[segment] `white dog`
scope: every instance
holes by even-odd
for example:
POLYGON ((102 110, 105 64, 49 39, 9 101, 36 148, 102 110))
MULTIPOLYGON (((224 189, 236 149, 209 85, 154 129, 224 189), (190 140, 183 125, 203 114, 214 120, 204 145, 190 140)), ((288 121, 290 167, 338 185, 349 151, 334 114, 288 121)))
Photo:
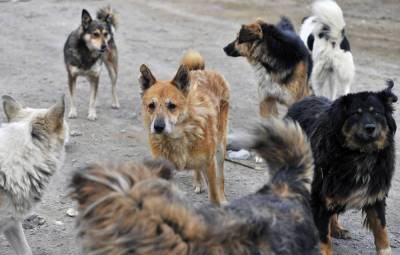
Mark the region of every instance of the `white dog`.
POLYGON ((300 36, 303 41, 311 52, 312 56, 313 64, 311 79, 312 88, 317 96, 325 96, 333 100, 340 96, 350 92, 351 86, 355 73, 355 69, 352 54, 350 50, 350 44, 345 34, 345 23, 342 11, 335 1, 331 0, 317 0, 312 7, 312 16, 304 18, 300 31, 300 36))
POLYGON ((40 109, 24 108, 12 98, 8 96, 3 96, 3 106, 8 122, 1 125, 0 130, 0 233, 4 233, 6 238, 14 249, 17 255, 31 255, 32 251, 27 242, 22 227, 22 222, 34 205, 40 201, 43 195, 45 189, 55 171, 61 167, 64 159, 65 143, 67 136, 68 127, 64 121, 64 99, 48 109, 40 109))

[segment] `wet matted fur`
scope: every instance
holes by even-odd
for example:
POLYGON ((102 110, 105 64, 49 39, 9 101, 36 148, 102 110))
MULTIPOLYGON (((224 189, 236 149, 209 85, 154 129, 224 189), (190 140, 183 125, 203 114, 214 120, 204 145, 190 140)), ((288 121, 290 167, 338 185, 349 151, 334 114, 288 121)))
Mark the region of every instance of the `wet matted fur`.
MULTIPOLYGON (((320 233, 323 254, 332 254, 329 227, 330 218, 349 209, 361 209, 366 215, 366 224, 373 232, 375 239, 375 243, 378 254, 391 254, 386 227, 385 212, 385 200, 388 194, 394 172, 395 152, 394 136, 396 129, 396 125, 393 115, 393 103, 397 101, 397 97, 392 93, 393 81, 388 81, 388 87, 381 92, 361 92, 343 96, 332 102, 322 97, 309 97, 293 105, 288 112, 288 117, 298 121, 310 138, 315 160, 315 174, 312 189, 312 204, 315 221, 320 233)), ((346 234, 345 230, 336 227, 335 231, 341 231, 346 234)))
POLYGON ((114 32, 118 25, 115 13, 109 6, 98 10, 97 15, 97 19, 93 19, 85 8, 82 12, 82 18, 81 25, 69 35, 64 46, 64 60, 68 75, 68 81, 70 97, 70 110, 68 116, 70 118, 77 118, 77 111, 74 99, 75 95, 77 76, 85 76, 88 80, 91 87, 88 118, 90 120, 96 120, 97 116, 95 107, 100 75, 103 62, 106 67, 111 80, 112 88, 112 108, 119 108, 119 102, 117 94, 116 85, 118 73, 118 57, 117 48, 114 39, 114 32))
POLYGON ((68 128, 64 120, 64 99, 48 109, 41 109, 25 108, 15 100, 9 96, 3 96, 3 106, 8 123, 3 123, 0 128, 0 233, 4 233, 6 238, 14 249, 17 255, 27 255, 32 254, 31 250, 25 238, 22 227, 22 222, 35 204, 39 203, 50 180, 55 171, 61 167, 64 159, 64 145, 68 136, 67 132, 68 128))
POLYGON ((158 81, 147 66, 141 65, 139 81, 142 91, 142 113, 145 127, 147 131, 152 154, 155 158, 163 157, 174 163, 177 169, 195 169, 194 186, 197 193, 202 190, 202 173, 208 185, 209 199, 214 202, 219 203, 226 201, 224 189, 224 175, 223 171, 226 146, 226 136, 228 121, 229 99, 229 85, 222 75, 214 71, 208 70, 193 70, 200 67, 204 67, 204 61, 200 54, 191 52, 184 56, 180 67, 172 81, 158 81))
POLYGON ((82 239, 84 254, 104 254, 135 255, 167 254, 180 255, 196 254, 211 255, 234 254, 241 255, 263 255, 284 254, 319 255, 319 244, 318 233, 314 225, 309 205, 310 193, 313 171, 313 162, 311 149, 306 136, 298 125, 291 121, 271 120, 258 127, 255 132, 244 139, 243 145, 254 149, 265 159, 271 172, 271 181, 255 193, 235 200, 222 207, 210 204, 199 208, 193 208, 174 184, 170 180, 172 167, 162 161, 142 164, 124 164, 116 168, 97 165, 93 165, 75 172, 72 182, 72 198, 78 202, 79 214, 78 219, 79 235, 82 239))
POLYGON ((310 95, 310 90, 308 84, 308 80, 312 67, 311 57, 306 47, 294 30, 293 26, 289 19, 282 17, 280 22, 275 25, 267 23, 259 19, 256 22, 242 26, 236 39, 224 48, 225 53, 229 56, 234 57, 242 56, 246 58, 253 68, 255 72, 258 85, 258 94, 260 102, 260 116, 267 117, 271 115, 278 116, 277 104, 280 103, 289 106, 306 96, 310 95))

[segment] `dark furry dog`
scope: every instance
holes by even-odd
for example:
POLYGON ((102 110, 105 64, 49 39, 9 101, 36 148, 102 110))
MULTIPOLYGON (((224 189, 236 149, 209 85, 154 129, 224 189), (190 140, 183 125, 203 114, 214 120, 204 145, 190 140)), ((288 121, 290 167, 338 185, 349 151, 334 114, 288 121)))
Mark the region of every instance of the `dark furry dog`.
POLYGON ((114 32, 117 26, 117 21, 116 16, 110 7, 100 9, 97 13, 97 19, 93 20, 89 13, 85 10, 82 11, 82 18, 81 25, 69 35, 64 47, 64 59, 68 75, 68 81, 70 96, 70 109, 68 118, 77 118, 77 111, 74 100, 77 76, 85 76, 88 80, 91 87, 88 118, 90 120, 96 120, 97 116, 95 107, 101 69, 104 61, 110 77, 112 85, 112 108, 119 108, 119 103, 116 89, 116 85, 118 73, 118 57, 116 45, 114 39, 114 32))
POLYGON ((261 255, 284 254, 315 255, 319 254, 319 245, 318 232, 315 228, 309 206, 310 192, 314 166, 310 146, 300 126, 291 121, 272 120, 257 129, 257 135, 250 135, 243 144, 254 149, 266 160, 272 172, 272 180, 257 192, 234 201, 223 207, 210 205, 197 209, 193 208, 174 184, 168 180, 172 177, 171 165, 162 161, 154 161, 143 164, 126 164, 114 169, 96 165, 77 171, 72 181, 73 197, 79 204, 79 219, 80 235, 83 239, 84 250, 86 254, 168 254, 181 255, 194 254, 211 255, 216 254, 261 255))
POLYGON ((312 61, 308 50, 300 38, 295 32, 292 24, 289 19, 282 17, 280 22, 275 25, 266 23, 260 19, 250 24, 242 26, 236 39, 224 48, 225 53, 229 56, 234 57, 244 56, 255 70, 256 77, 258 84, 258 94, 260 102, 260 116, 267 117, 271 115, 278 116, 277 104, 280 103, 289 106, 306 96, 312 94, 308 85, 308 79, 312 69, 312 61))
POLYGON ((309 97, 293 105, 288 112, 288 117, 298 121, 310 138, 315 161, 315 173, 312 188, 312 205, 315 221, 320 233, 321 245, 323 254, 332 254, 329 227, 329 222, 331 217, 348 209, 361 209, 366 215, 365 225, 373 231, 375 243, 378 254, 391 254, 386 227, 385 212, 385 200, 389 191, 394 171, 395 152, 394 147, 394 136, 396 129, 396 125, 393 115, 393 103, 397 101, 397 96, 392 93, 393 81, 389 80, 387 89, 379 92, 362 92, 343 96, 332 102, 325 98, 319 97, 309 97))

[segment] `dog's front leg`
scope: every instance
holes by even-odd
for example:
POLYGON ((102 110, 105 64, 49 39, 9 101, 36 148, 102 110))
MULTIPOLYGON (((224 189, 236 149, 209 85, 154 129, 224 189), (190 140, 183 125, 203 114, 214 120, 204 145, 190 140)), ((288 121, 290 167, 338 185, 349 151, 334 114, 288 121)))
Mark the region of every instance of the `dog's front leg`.
POLYGON ((112 108, 115 109, 121 108, 120 107, 119 101, 117 93, 117 88, 118 68, 118 61, 117 52, 116 48, 111 50, 113 51, 108 52, 106 58, 104 62, 108 71, 109 76, 111 81, 112 89, 112 108))
POLYGON ((366 224, 368 228, 372 230, 374 237, 377 255, 390 255, 392 254, 389 241, 386 224, 385 213, 385 201, 379 201, 371 207, 365 208, 364 210, 366 213, 366 224))
POLYGON ((21 222, 17 221, 4 231, 5 236, 6 238, 14 249, 17 255, 32 255, 32 253, 31 249, 28 244, 23 231, 22 224, 21 222))
POLYGON ((330 232, 330 219, 333 213, 328 211, 324 206, 321 206, 317 208, 313 208, 313 212, 314 220, 319 232, 320 242, 320 246, 321 254, 324 255, 333 255, 331 239, 330 232))
POLYGON ((213 203, 220 204, 221 200, 220 202, 218 191, 216 179, 216 162, 215 158, 214 158, 210 160, 208 164, 205 168, 205 173, 206 179, 208 186, 208 192, 209 200, 213 203))
POLYGON ((77 116, 77 109, 76 109, 74 97, 76 88, 76 84, 77 76, 72 74, 68 73, 68 81, 70 100, 70 110, 68 116, 70 118, 76 118, 77 116))
POLYGON ((99 82, 99 76, 89 76, 88 79, 91 87, 90 92, 88 119, 93 121, 97 119, 96 108, 96 100, 99 82))

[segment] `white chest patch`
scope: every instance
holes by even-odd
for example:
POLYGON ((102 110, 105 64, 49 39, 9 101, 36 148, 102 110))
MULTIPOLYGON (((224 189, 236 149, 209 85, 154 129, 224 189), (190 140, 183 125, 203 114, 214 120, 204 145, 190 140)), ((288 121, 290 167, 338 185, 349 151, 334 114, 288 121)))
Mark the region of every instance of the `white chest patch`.
POLYGON ((289 103, 290 102, 292 97, 291 96, 288 91, 279 84, 273 81, 272 81, 271 77, 267 72, 265 68, 260 64, 256 63, 252 65, 255 74, 258 85, 258 93, 259 101, 261 102, 266 98, 271 97, 276 98, 280 101, 285 103, 289 103))
POLYGON ((71 74, 75 76, 75 75, 90 76, 99 76, 102 69, 102 64, 103 62, 101 58, 99 58, 92 66, 89 70, 87 70, 81 69, 75 66, 70 66, 68 67, 71 74))

